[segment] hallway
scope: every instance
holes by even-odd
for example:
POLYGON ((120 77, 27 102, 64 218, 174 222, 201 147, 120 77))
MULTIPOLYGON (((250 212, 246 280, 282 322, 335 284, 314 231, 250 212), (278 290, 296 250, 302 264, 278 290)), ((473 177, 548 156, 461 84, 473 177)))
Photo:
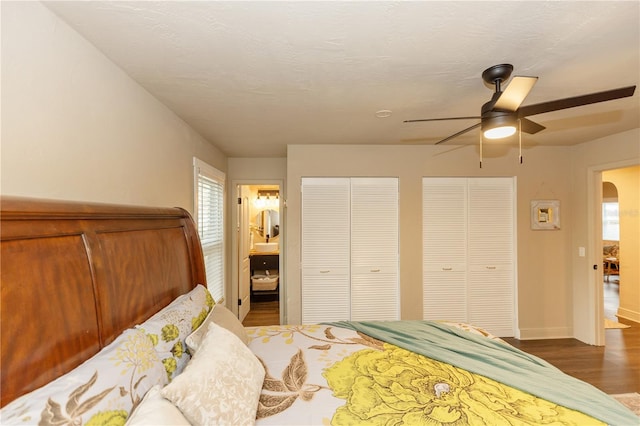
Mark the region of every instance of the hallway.
POLYGON ((251 309, 243 321, 244 327, 258 326, 280 325, 279 305, 278 301, 255 302, 251 301, 251 309))

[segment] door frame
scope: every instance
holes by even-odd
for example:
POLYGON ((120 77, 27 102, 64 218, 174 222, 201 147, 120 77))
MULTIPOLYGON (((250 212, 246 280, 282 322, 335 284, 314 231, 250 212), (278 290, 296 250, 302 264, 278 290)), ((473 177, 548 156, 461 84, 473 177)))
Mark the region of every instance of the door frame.
POLYGON ((587 200, 587 220, 589 224, 587 234, 589 261, 589 265, 598 265, 589 276, 587 284, 589 297, 587 309, 591 318, 590 336, 593 337, 588 340, 597 346, 605 346, 604 309, 604 297, 602 265, 602 172, 622 168, 640 165, 637 159, 630 159, 588 167, 587 200))
POLYGON ((236 219, 240 219, 240 224, 234 230, 237 243, 237 248, 236 253, 238 261, 238 266, 235 270, 238 277, 238 285, 236 286, 238 293, 237 301, 238 309, 237 317, 242 322, 251 308, 251 294, 250 290, 251 286, 251 276, 248 277, 248 282, 244 281, 246 280, 247 267, 250 275, 250 248, 249 246, 251 238, 251 226, 247 229, 243 229, 243 225, 247 224, 250 220, 249 213, 250 211, 249 186, 243 185, 236 185, 236 219), (245 264, 244 254, 248 254, 245 264), (243 288, 247 285, 248 289, 243 288), (241 306, 245 304, 245 301, 247 306, 241 306), (240 315, 244 312, 244 316, 240 315))
POLYGON ((237 317, 239 313, 238 299, 239 295, 239 262, 238 253, 239 245, 237 229, 238 225, 238 218, 236 212, 238 195, 237 190, 238 186, 278 185, 280 194, 279 200, 280 222, 279 268, 279 298, 280 324, 284 324, 284 318, 286 318, 286 304, 282 302, 286 299, 286 278, 283 273, 285 268, 286 246, 286 188, 282 179, 239 179, 231 181, 232 195, 231 200, 233 205, 230 224, 231 246, 231 256, 230 269, 231 273, 230 286, 231 301, 230 305, 232 311, 237 317))

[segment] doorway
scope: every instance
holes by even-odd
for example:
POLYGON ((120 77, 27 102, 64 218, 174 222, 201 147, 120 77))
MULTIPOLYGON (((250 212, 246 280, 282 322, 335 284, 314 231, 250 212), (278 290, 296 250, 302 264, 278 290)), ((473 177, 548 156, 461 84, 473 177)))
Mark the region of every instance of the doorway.
POLYGON ((619 251, 620 229, 618 191, 614 183, 608 181, 611 172, 604 171, 602 175, 602 226, 603 268, 603 286, 605 322, 612 321, 617 322, 617 316, 619 305, 619 251))
POLYGON ((591 275, 590 286, 593 295, 591 307, 594 321, 592 330, 593 341, 587 341, 598 346, 605 346, 605 314, 604 305, 605 301, 604 286, 605 277, 603 269, 604 265, 603 258, 604 248, 602 206, 603 198, 603 182, 608 181, 614 183, 618 191, 618 198, 620 211, 619 264, 619 304, 616 315, 620 323, 640 323, 640 315, 637 308, 637 299, 640 271, 640 265, 636 262, 625 262, 625 258, 630 259, 640 258, 640 244, 636 237, 640 231, 640 219, 633 211, 638 211, 640 190, 640 166, 636 160, 630 160, 593 167, 589 169, 593 180, 588 189, 588 195, 590 208, 588 214, 591 225, 589 232, 590 250, 593 254, 593 267, 595 274, 591 275))
POLYGON ((241 322, 252 325, 277 325, 281 323, 280 302, 282 298, 283 279, 279 272, 283 270, 284 238, 284 221, 282 216, 281 189, 281 182, 235 182, 237 204, 232 245, 233 249, 232 266, 233 275, 232 280, 233 292, 237 297, 237 314, 241 322))
MULTIPOLYGON (((637 214, 639 204, 640 184, 640 165, 615 168, 602 170, 602 231, 601 235, 603 263, 603 271, 602 278, 604 286, 613 287, 618 296, 618 305, 613 319, 618 321, 625 320, 638 321, 637 304, 632 302, 639 293, 638 273, 639 264, 629 259, 637 259, 640 253, 640 249, 637 238, 640 227, 640 219, 637 214)), ((606 291, 602 302, 607 309, 606 291)))

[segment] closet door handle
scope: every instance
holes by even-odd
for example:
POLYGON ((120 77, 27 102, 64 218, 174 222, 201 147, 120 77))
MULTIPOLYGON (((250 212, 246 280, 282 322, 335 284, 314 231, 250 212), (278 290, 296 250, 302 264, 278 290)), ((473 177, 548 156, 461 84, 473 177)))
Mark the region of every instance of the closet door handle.
POLYGON ((321 274, 325 274, 330 272, 330 270, 321 270, 320 272, 321 274))
POLYGON ((450 267, 442 267, 442 270, 445 271, 450 271, 454 268, 450 267))
POLYGON ((371 269, 370 272, 374 272, 376 273, 382 271, 379 269, 371 269))
POLYGON ((498 268, 495 266, 486 266, 486 269, 490 270, 494 270, 498 268))

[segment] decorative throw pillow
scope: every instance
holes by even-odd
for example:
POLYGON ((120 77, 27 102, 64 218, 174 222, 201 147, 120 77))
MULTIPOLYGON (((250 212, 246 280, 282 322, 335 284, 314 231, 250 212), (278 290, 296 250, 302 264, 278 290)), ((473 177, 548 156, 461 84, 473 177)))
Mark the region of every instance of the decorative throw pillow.
POLYGON ((133 406, 139 402, 148 390, 155 385, 166 383, 166 372, 148 337, 141 330, 129 329, 124 332, 113 342, 104 348, 97 354, 70 372, 42 387, 22 396, 4 407, 0 412, 0 424, 46 424, 123 425, 133 406))
POLYGON ((169 381, 183 370, 190 358, 185 342, 186 337, 199 327, 214 305, 214 301, 206 287, 199 285, 187 293, 178 297, 172 302, 136 328, 144 330, 151 340, 166 370, 167 376, 169 381))
POLYGON ((243 344, 236 335, 212 322, 208 327, 208 331, 197 351, 183 372, 160 391, 162 395, 174 403, 191 423, 200 425, 211 424, 242 425, 254 424, 261 390, 265 375, 265 370, 260 362, 247 346, 243 344))
POLYGON ((149 390, 140 403, 131 414, 127 420, 125 426, 191 426, 180 410, 169 401, 163 397, 160 392, 162 386, 156 385, 149 390))
POLYGON ((249 338, 243 325, 231 311, 222 305, 215 305, 203 323, 192 333, 186 338, 186 344, 192 354, 194 354, 200 345, 202 340, 206 334, 210 323, 213 322, 226 329, 232 332, 246 345, 248 346, 249 338))

